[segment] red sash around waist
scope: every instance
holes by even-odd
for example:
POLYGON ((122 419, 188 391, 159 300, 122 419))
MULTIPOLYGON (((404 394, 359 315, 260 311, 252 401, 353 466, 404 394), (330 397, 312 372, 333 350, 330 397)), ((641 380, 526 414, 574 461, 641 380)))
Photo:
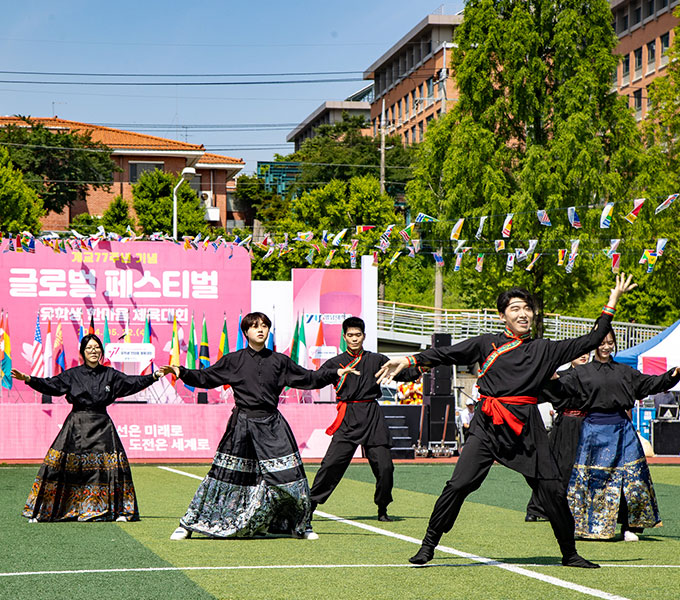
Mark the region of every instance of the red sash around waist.
POLYGON ((491 417, 494 425, 498 425, 507 424, 516 435, 520 435, 525 424, 504 406, 505 404, 512 405, 524 405, 537 404, 537 398, 528 396, 514 396, 492 397, 481 395, 479 399, 483 401, 482 408, 482 412, 491 417))
MULTIPOLYGON (((347 408, 348 402, 342 401, 338 401, 337 405, 337 409, 338 413, 335 419, 331 425, 326 429, 326 434, 330 435, 332 436, 339 428, 344 418, 347 408)), ((370 402, 376 399, 374 398, 366 398, 368 399, 357 400, 351 402, 370 402)))

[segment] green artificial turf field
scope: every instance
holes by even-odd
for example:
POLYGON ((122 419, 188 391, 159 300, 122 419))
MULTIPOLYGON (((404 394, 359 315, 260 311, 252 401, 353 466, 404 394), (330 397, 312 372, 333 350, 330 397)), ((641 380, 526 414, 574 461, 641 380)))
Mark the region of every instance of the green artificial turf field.
MULTIPOLYGON (((153 464, 132 467, 142 519, 139 523, 29 523, 20 514, 38 466, 0 466, 0 514, 2 525, 0 560, 0 599, 81 600, 275 598, 369 599, 452 598, 469 599, 555 599, 590 598, 655 600, 680 598, 680 466, 656 466, 651 469, 665 526, 646 531, 639 543, 578 541, 580 554, 603 565, 598 571, 559 567, 559 550, 547 523, 524 523, 524 510, 530 491, 521 476, 496 465, 480 490, 469 497, 454 528, 440 543, 451 550, 438 552, 428 568, 411 567, 407 560, 417 549, 434 501, 452 470, 453 464, 397 464, 391 523, 379 523, 372 500, 374 481, 368 465, 353 465, 331 499, 317 511, 313 526, 321 538, 315 541, 276 537, 242 540, 216 540, 198 537, 181 541, 168 540, 209 465, 170 465, 174 472, 153 464)), ((307 467, 312 478, 317 466, 307 467)))

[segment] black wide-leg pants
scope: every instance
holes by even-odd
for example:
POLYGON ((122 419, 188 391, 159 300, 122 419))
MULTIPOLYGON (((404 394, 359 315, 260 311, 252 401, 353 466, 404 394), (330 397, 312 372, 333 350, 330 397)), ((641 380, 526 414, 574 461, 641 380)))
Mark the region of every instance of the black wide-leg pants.
MULTIPOLYGON (((478 489, 486 477, 495 459, 491 449, 477 437, 471 434, 463 448, 451 478, 446 484, 442 493, 436 502, 429 522, 427 534, 424 543, 437 545, 442 534, 451 530, 467 496, 478 489)), ((575 552, 574 533, 574 521, 559 480, 524 477, 543 506, 563 555, 568 555, 575 552)))
MULTIPOLYGON (((329 497, 340 482, 354 455, 359 444, 345 440, 339 440, 334 437, 331 442, 313 482, 311 490, 311 499, 318 504, 323 504, 329 497)), ((376 480, 374 503, 383 510, 392 500, 393 477, 394 469, 389 446, 381 445, 375 446, 363 445, 364 451, 376 480)))

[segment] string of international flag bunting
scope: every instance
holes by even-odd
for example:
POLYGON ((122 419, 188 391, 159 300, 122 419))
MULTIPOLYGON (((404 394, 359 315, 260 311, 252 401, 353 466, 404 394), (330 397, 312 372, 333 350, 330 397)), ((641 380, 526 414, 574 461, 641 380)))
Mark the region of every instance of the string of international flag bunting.
MULTIPOLYGON (((234 246, 246 247, 252 260, 266 261, 276 256, 280 257, 305 244, 305 260, 312 265, 316 255, 326 254, 323 264, 329 268, 338 251, 343 251, 349 254, 351 268, 356 268, 361 234, 375 229, 376 225, 356 225, 343 228, 336 233, 326 230, 317 238, 313 231, 298 231, 295 235, 285 232, 275 234, 282 241, 276 242, 272 233, 266 233, 261 241, 255 241, 252 234, 242 237, 236 233, 221 235, 213 239, 199 235, 176 240, 159 231, 146 237, 136 235, 129 226, 125 236, 106 231, 101 225, 94 235, 85 236, 72 229, 67 238, 51 232, 37 237, 26 231, 10 237, 0 233, 0 241, 6 236, 8 241, 2 252, 35 252, 36 240, 58 253, 94 251, 101 241, 133 242, 139 240, 162 241, 183 245, 185 250, 218 250, 222 245, 228 249, 231 259, 234 246), (265 253, 258 256, 252 251, 255 247, 265 253)), ((431 254, 437 266, 444 266, 444 253, 455 255, 454 271, 460 271, 465 254, 476 253, 475 271, 482 273, 485 256, 490 253, 506 256, 506 271, 512 272, 517 264, 526 261, 525 271, 531 271, 543 255, 557 255, 557 264, 571 274, 579 254, 588 254, 581 246, 581 238, 573 239, 563 248, 539 248, 539 239, 528 239, 521 248, 515 241, 512 248, 508 247, 515 219, 528 213, 514 213, 480 216, 474 237, 482 246, 467 245, 468 239, 461 239, 465 223, 474 218, 462 217, 454 221, 448 241, 456 243, 451 251, 437 250, 423 250, 423 239, 415 237, 419 227, 427 223, 448 222, 423 213, 418 213, 414 221, 398 232, 398 238, 394 236, 396 225, 389 224, 372 250, 374 265, 378 264, 379 253, 386 254, 395 240, 404 245, 394 251, 389 261, 390 265, 403 256, 415 257, 420 252, 431 254), (488 236, 491 221, 502 216, 503 222, 499 238, 489 245, 493 235, 488 236)), ((646 242, 638 263, 647 265, 647 272, 651 273, 666 249, 669 238, 658 238, 652 243, 646 242)), ((624 238, 608 238, 608 247, 600 249, 610 259, 613 272, 618 272, 622 251, 632 252, 636 249, 623 250, 624 238)), ((583 228, 578 212, 584 207, 572 206, 552 209, 549 213, 566 212, 569 224, 575 232, 583 228)), ((604 231, 611 227, 616 202, 606 202, 600 213, 599 228, 604 231)), ((631 225, 634 224, 647 199, 639 198, 633 200, 633 208, 620 217, 631 225)), ((675 193, 666 197, 654 210, 654 216, 671 207, 679 194, 675 193)), ((553 226, 548 210, 538 210, 535 215, 540 225, 546 227, 553 226)), ((431 247, 442 247, 442 240, 426 240, 431 247)), ((601 251, 590 251, 591 257, 601 251)))

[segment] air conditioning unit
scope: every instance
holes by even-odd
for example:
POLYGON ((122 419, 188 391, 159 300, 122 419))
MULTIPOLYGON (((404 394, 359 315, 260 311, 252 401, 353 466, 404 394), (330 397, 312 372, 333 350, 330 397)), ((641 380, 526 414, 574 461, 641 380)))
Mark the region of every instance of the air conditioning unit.
POLYGON ((208 207, 212 207, 214 203, 214 199, 213 192, 211 191, 202 191, 200 194, 201 199, 207 208, 208 207))

